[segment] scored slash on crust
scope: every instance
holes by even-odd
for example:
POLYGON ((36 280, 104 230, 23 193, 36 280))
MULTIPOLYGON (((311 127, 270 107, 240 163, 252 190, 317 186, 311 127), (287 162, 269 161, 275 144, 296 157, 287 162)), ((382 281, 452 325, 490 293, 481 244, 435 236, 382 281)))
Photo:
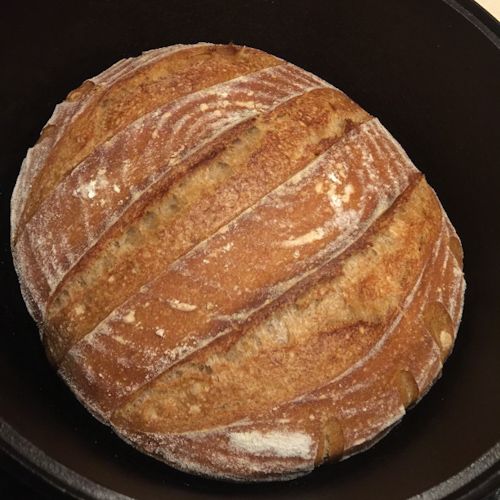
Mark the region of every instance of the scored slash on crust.
MULTIPOLYGON (((179 46, 120 63, 74 92, 55 114, 56 127, 47 127, 37 149, 29 152, 13 196, 13 235, 19 234, 14 253, 24 295, 34 316, 45 321, 46 341, 64 379, 90 411, 139 448, 181 469, 236 480, 284 479, 305 473, 326 459, 348 456, 374 442, 426 392, 438 374, 453 345, 462 310, 464 286, 460 242, 439 203, 397 142, 382 126, 353 105, 334 88, 306 72, 268 56, 261 69, 182 96, 132 122, 107 139, 52 186, 48 180, 45 197, 27 202, 30 189, 54 145, 99 92, 99 84, 119 85, 147 63, 191 50, 179 46), (292 149, 299 143, 285 137, 278 139, 279 125, 264 131, 255 125, 261 116, 290 121, 288 104, 319 89, 331 89, 330 113, 345 117, 340 128, 303 123, 299 118, 287 133, 308 134, 315 147, 302 153, 307 160, 254 199, 249 199, 223 222, 173 256, 171 260, 127 290, 128 297, 101 311, 100 323, 68 334, 54 322, 59 305, 72 298, 71 278, 88 285, 80 268, 100 255, 104 266, 107 258, 98 245, 123 225, 125 238, 138 257, 148 250, 134 221, 157 229, 183 217, 188 206, 165 194, 195 188, 190 172, 206 172, 219 176, 210 186, 222 187, 230 184, 232 163, 220 160, 223 151, 248 155, 248 172, 262 143, 269 140, 273 148, 292 149), (168 201, 161 219, 150 210, 154 189, 168 201), (328 354, 330 366, 311 373, 309 347, 319 365, 328 354), (357 261, 380 265, 380 270, 364 275, 357 261), (384 255, 399 259, 398 266, 408 266, 406 275, 384 260, 384 255), (263 370, 275 381, 252 393, 252 384, 265 382, 263 370), (406 237, 411 220, 417 229, 413 239, 406 237), (71 213, 72 220, 61 220, 61 206, 71 213), (334 322, 330 310, 346 316, 334 322), (226 397, 239 387, 243 396, 226 397), (397 244, 406 243, 406 254, 397 244)), ((76 324, 88 316, 90 302, 73 304, 76 324)), ((120 274, 107 278, 110 287, 119 285, 120 274)), ((315 113, 305 109, 304 121, 315 113)), ((312 105, 322 105, 316 93, 312 105)))

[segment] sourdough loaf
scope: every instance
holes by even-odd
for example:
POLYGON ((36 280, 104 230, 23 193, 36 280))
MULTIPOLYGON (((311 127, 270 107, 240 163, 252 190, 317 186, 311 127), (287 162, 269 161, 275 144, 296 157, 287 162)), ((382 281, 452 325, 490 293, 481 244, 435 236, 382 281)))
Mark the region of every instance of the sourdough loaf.
POLYGON ((236 480, 286 479, 306 473, 325 460, 348 456, 376 441, 430 388, 453 346, 462 311, 464 288, 461 243, 432 189, 385 127, 336 88, 292 64, 252 48, 201 43, 163 48, 118 63, 69 94, 55 110, 36 145, 27 152, 12 199, 12 249, 24 299, 38 325, 49 358, 76 396, 98 418, 139 449, 177 468, 194 473, 236 480))

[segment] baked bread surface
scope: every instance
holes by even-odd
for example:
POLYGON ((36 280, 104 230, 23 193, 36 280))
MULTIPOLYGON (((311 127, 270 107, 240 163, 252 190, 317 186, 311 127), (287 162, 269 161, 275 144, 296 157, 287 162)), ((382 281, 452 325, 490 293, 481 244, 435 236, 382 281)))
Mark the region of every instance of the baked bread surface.
POLYGON ((185 471, 236 481, 286 479, 306 473, 325 460, 346 457, 374 443, 431 387, 453 346, 462 312, 464 289, 461 243, 434 192, 386 128, 336 88, 300 68, 253 48, 205 44, 161 48, 118 63, 72 92, 57 108, 23 163, 12 199, 12 250, 25 301, 40 330, 49 359, 78 398, 98 418, 139 449, 185 471))

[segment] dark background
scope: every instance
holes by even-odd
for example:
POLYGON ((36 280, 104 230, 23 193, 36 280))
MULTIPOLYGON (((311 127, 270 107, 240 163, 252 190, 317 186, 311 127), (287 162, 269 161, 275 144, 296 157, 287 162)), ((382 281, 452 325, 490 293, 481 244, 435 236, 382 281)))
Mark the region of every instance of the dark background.
MULTIPOLYGON (((498 285, 500 281, 498 216, 500 177, 500 113, 500 57, 492 35, 481 25, 483 32, 445 2, 437 0, 301 0, 188 0, 48 1, 6 3, 0 7, 0 43, 2 70, 0 81, 0 317, 2 345, 0 352, 0 418, 46 453, 44 475, 54 459, 95 482, 139 498, 208 498, 213 495, 231 498, 371 498, 396 499, 418 494, 459 472, 500 441, 500 315, 498 285), (121 58, 133 56, 150 48, 199 41, 244 43, 274 53, 332 82, 379 119, 397 138, 437 192, 464 243, 467 285, 465 312, 454 352, 446 365, 444 375, 422 402, 381 442, 370 451, 341 463, 324 466, 309 476, 288 483, 242 486, 195 478, 170 469, 130 448, 109 430, 90 417, 51 370, 44 357, 36 329, 22 302, 11 262, 8 235, 9 199, 19 167, 28 147, 33 145, 56 104, 87 77, 97 74, 121 58)), ((36 498, 61 496, 3 454, 0 466, 10 473, 0 475, 0 498, 36 498)), ((492 491, 499 480, 497 463, 489 473, 469 485, 477 499, 492 491)), ((74 480, 51 469, 60 485, 74 480)), ((481 19, 498 34, 498 25, 480 13, 481 19)), ((470 1, 457 4, 479 12, 470 1)), ((20 446, 8 450, 23 457, 20 446)), ((24 451, 25 460, 35 459, 24 451)))

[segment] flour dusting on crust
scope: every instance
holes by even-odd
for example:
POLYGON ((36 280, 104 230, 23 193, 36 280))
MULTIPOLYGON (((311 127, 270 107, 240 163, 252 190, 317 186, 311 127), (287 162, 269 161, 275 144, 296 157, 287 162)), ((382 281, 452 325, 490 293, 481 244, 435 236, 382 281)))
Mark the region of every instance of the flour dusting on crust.
MULTIPOLYGON (((458 238, 446 214, 404 151, 379 121, 365 113, 359 123, 345 120, 334 135, 303 139, 308 156, 288 137, 308 131, 311 107, 299 100, 302 128, 290 128, 270 150, 283 149, 298 165, 224 220, 208 198, 200 213, 217 221, 202 238, 196 239, 199 222, 186 230, 190 245, 148 275, 140 284, 109 305, 101 317, 70 338, 57 370, 80 401, 97 417, 135 447, 183 471, 238 481, 289 479, 305 474, 327 458, 345 458, 372 445, 403 417, 407 407, 420 399, 440 374, 444 361, 453 347, 462 312, 465 283, 461 267, 461 247, 450 249, 458 238), (412 240, 408 228, 418 228, 431 237, 412 240), (372 322, 367 311, 372 306, 383 310, 372 322), (398 265, 404 278, 392 278, 391 269, 398 265), (384 309, 380 304, 387 295, 397 298, 384 309), (428 321, 425 311, 438 311, 428 321), (400 391, 403 377, 408 397, 400 391), (365 254, 372 257, 357 261, 354 257, 365 254)), ((274 110, 279 120, 290 121, 285 104, 306 93, 334 89, 328 83, 285 61, 187 94, 136 119, 99 146, 60 181, 19 235, 14 255, 23 295, 33 316, 48 323, 46 339, 57 330, 44 315, 47 301, 60 284, 103 240, 114 225, 126 231, 134 209, 150 209, 152 192, 182 178, 184 161, 194 170, 207 152, 217 158, 216 147, 226 148, 225 133, 256 157, 264 134, 246 142, 241 133, 274 110)), ((16 232, 38 173, 73 120, 92 106, 92 93, 77 93, 56 108, 46 134, 26 155, 12 199, 12 235, 16 232)), ((140 58, 122 60, 89 82, 101 91, 166 55, 192 46, 179 45, 144 53, 140 58)), ((92 309, 73 298, 76 324, 92 309)), ((269 175, 272 169, 250 161, 253 170, 269 175)), ((83 286, 101 300, 101 290, 82 280, 83 286)), ((329 101, 324 114, 325 118, 340 111, 329 101)), ((125 276, 111 268, 109 283, 125 276)), ((236 190, 226 203, 236 203, 241 193, 236 190)), ((145 254, 131 231, 127 237, 145 254)), ((230 164, 217 164, 228 175, 230 164)), ((185 205, 175 215, 181 219, 185 205)), ((250 190, 245 181, 238 188, 250 190)), ((55 339, 63 346, 63 334, 55 339)))
POLYGON ((244 451, 253 455, 268 454, 283 457, 300 457, 306 459, 311 458, 313 447, 313 443, 310 436, 307 434, 296 432, 290 432, 272 431, 267 433, 256 431, 249 431, 247 432, 233 432, 229 434, 230 445, 240 451, 244 451))

